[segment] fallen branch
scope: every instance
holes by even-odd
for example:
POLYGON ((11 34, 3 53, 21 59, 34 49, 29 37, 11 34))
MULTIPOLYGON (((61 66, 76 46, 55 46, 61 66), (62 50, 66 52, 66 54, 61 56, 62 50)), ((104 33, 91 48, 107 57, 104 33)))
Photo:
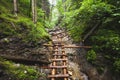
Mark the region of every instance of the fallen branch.
POLYGON ((98 24, 97 24, 84 36, 83 41, 84 41, 94 32, 97 27, 99 27, 99 26, 102 22, 103 21, 99 21, 98 24))

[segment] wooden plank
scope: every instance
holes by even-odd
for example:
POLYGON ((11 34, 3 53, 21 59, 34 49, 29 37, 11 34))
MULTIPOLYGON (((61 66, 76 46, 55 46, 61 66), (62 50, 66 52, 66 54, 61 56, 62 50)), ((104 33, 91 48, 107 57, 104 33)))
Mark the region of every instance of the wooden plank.
POLYGON ((90 46, 77 46, 73 45, 69 45, 67 46, 63 46, 63 48, 93 48, 90 46))
POLYGON ((67 66, 48 66, 51 68, 67 68, 67 66))
POLYGON ((53 56, 67 56, 67 54, 53 54, 53 56))
POLYGON ((69 75, 67 74, 60 74, 56 75, 49 75, 48 77, 50 78, 55 77, 56 78, 60 78, 69 77, 69 75))
POLYGON ((64 44, 55 44, 52 46, 64 46, 64 44))
POLYGON ((51 59, 51 61, 67 61, 67 59, 51 59))
MULTIPOLYGON (((61 44, 53 44, 55 45, 44 44, 47 46, 55 46, 53 45, 59 46, 60 45, 64 48, 92 48, 92 46, 80 46, 70 45, 66 45, 68 46, 61 44)), ((58 42, 59 42, 59 41, 58 40, 58 42)))

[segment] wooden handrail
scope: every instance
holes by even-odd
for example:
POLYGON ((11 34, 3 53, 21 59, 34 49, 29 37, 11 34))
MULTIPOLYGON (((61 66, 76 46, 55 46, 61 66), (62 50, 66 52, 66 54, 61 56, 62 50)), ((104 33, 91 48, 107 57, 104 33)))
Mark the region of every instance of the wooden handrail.
POLYGON ((90 46, 79 46, 70 45, 66 46, 62 46, 65 48, 93 48, 90 46))

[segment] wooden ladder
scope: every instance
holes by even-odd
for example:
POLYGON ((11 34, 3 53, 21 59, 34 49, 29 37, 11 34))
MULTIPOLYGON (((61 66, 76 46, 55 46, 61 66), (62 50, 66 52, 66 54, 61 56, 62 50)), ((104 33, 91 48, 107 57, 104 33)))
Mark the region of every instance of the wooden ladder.
POLYGON ((61 38, 57 37, 59 40, 55 41, 53 41, 53 47, 52 45, 53 49, 53 52, 51 61, 52 61, 51 65, 49 66, 51 70, 51 73, 48 77, 52 80, 68 80, 69 74, 68 76, 67 65, 68 59, 67 58, 67 54, 66 54, 63 46, 64 46, 61 41, 62 41, 61 38))
POLYGON ((64 40, 63 42, 62 39, 63 37, 57 34, 52 35, 55 37, 55 40, 51 41, 53 42, 52 46, 51 44, 44 44, 44 46, 54 47, 53 48, 53 52, 51 62, 52 60, 52 62, 49 67, 51 70, 51 74, 47 76, 49 77, 47 78, 50 78, 50 80, 68 80, 69 75, 68 72, 67 67, 68 61, 67 54, 65 52, 65 48, 91 48, 91 46, 83 46, 69 45, 65 45, 63 44, 64 40))

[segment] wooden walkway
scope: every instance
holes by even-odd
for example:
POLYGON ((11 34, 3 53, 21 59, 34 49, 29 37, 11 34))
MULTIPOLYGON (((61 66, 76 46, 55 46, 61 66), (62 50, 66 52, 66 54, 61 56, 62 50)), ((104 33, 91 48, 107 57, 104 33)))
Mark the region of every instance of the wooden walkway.
POLYGON ((64 47, 62 40, 61 36, 60 38, 59 35, 60 34, 52 36, 54 37, 54 38, 52 42, 53 42, 52 46, 53 48, 53 52, 51 62, 52 60, 52 62, 49 67, 51 68, 51 73, 48 77, 52 80, 58 80, 58 78, 62 80, 68 80, 69 74, 68 76, 67 67, 67 61, 68 63, 67 55, 66 54, 63 45, 64 47))
POLYGON ((52 62, 49 67, 50 70, 51 68, 51 73, 52 74, 48 75, 48 78, 50 78, 50 80, 68 80, 69 76, 67 67, 68 65, 68 57, 65 51, 65 48, 91 48, 91 46, 83 46, 69 45, 65 45, 65 41, 63 41, 64 36, 65 37, 63 32, 64 31, 60 32, 56 30, 57 31, 53 32, 52 39, 52 44, 44 44, 44 46, 52 47, 53 51, 52 49, 52 53, 51 62, 52 62))

